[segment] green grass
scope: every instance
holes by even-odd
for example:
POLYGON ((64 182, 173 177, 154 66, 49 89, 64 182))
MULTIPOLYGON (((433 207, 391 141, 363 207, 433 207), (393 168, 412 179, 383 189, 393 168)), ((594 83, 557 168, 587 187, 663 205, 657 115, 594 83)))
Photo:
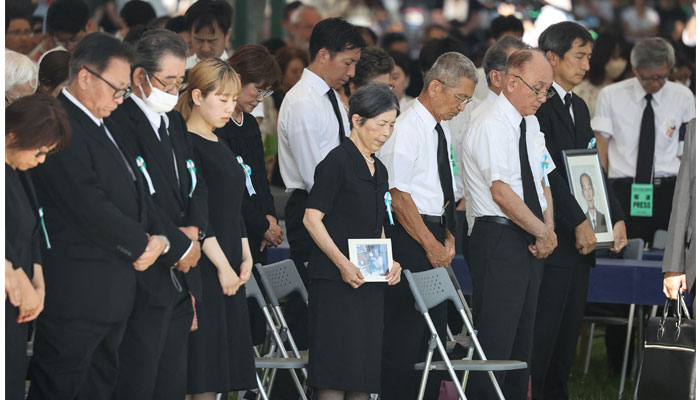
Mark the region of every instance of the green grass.
MULTIPOLYGON (((613 376, 609 376, 604 339, 602 329, 596 328, 596 335, 594 339, 590 364, 589 371, 585 377, 583 374, 583 357, 573 367, 571 376, 569 380, 569 394, 570 400, 613 400, 618 398, 618 394, 620 378, 619 375, 613 376)), ((626 377, 626 384, 622 399, 625 400, 631 400, 634 389, 632 382, 626 377)))

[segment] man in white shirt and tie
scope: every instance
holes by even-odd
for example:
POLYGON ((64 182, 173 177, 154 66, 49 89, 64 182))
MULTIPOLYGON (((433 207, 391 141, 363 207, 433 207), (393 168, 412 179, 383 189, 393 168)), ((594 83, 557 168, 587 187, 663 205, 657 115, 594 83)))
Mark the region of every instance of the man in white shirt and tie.
POLYGON ((223 60, 228 60, 228 55, 225 49, 232 32, 231 25, 232 11, 231 7, 226 1, 220 0, 201 0, 196 2, 189 8, 185 14, 187 30, 190 32, 192 50, 194 54, 186 59, 186 70, 193 68, 200 60, 211 58, 219 58, 223 60))
MULTIPOLYGON (((385 233, 392 241, 394 259, 407 269, 414 272, 449 266, 455 254, 456 209, 454 191, 455 185, 449 152, 450 132, 443 122, 451 119, 461 112, 472 97, 477 78, 476 68, 466 56, 456 52, 448 52, 438 58, 428 72, 422 92, 409 108, 398 117, 393 134, 378 154, 387 168, 395 225, 385 224, 385 233)), ((382 371, 382 398, 386 400, 416 398, 420 376, 413 369, 413 364, 424 359, 427 349, 429 332, 420 314, 415 311, 413 298, 405 280, 385 292, 385 314, 382 371)), ((433 309, 431 315, 442 341, 446 334, 447 308, 444 304, 433 309)), ((437 389, 428 384, 427 397, 437 396, 437 389)))
POLYGON ((635 77, 605 87, 599 94, 595 116, 591 122, 592 129, 596 132, 597 145, 603 166, 606 170, 628 221, 628 237, 642 239, 650 243, 656 230, 667 230, 676 178, 680 165, 686 123, 695 116, 695 101, 692 93, 687 87, 675 82, 667 82, 675 60, 674 48, 664 39, 656 37, 639 40, 631 52, 631 62, 635 77), (652 190, 651 207, 643 210, 631 204, 631 198, 644 197, 652 190))
MULTIPOLYGON (((470 193, 476 218, 469 245, 468 262, 473 282, 473 308, 474 324, 486 356, 491 359, 514 359, 530 363, 539 287, 543 272, 543 261, 556 247, 557 239, 554 229, 552 196, 545 176, 554 170, 553 162, 545 166, 541 163, 545 156, 550 159, 538 122, 534 114, 546 98, 553 79, 552 69, 542 53, 535 50, 519 50, 508 58, 503 91, 491 108, 472 124, 466 139, 465 170, 467 189, 470 193)), ((495 373, 506 399, 527 399, 529 369, 495 373)), ((469 375, 467 394, 470 398, 481 399, 498 398, 490 380, 485 373, 474 372, 469 375)))
MULTIPOLYGON (((314 174, 317 164, 351 132, 347 114, 335 91, 355 76, 355 68, 365 43, 357 28, 340 18, 328 18, 315 25, 310 40, 310 54, 311 64, 304 70, 301 78, 287 93, 281 105, 278 118, 278 151, 280 171, 287 190, 291 196, 285 207, 285 220, 291 255, 302 277, 306 282, 306 271, 303 263, 308 261, 313 242, 303 224, 303 217, 306 207, 306 199, 314 181, 314 174)), ((301 321, 300 328, 294 330, 296 339, 301 339, 298 333, 299 329, 306 330, 305 322, 301 321)))

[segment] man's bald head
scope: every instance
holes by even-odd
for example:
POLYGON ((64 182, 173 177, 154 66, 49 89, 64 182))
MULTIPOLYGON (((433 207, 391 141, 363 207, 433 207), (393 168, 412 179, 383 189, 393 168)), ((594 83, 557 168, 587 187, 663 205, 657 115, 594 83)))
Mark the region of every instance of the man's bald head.
POLYGON ((553 79, 553 75, 551 66, 542 52, 538 50, 530 49, 520 50, 510 55, 506 64, 506 82, 503 93, 522 116, 532 115, 537 111, 541 104, 547 100, 547 94, 552 83, 553 79))

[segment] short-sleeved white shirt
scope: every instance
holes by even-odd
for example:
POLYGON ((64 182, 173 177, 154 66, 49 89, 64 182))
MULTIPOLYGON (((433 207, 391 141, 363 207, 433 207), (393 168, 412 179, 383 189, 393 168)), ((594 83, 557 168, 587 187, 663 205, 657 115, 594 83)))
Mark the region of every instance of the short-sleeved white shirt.
MULTIPOLYGON (((444 198, 438 173, 437 154, 438 138, 436 129, 437 121, 417 98, 408 110, 401 113, 396 122, 393 134, 377 155, 388 170, 389 180, 389 188, 394 188, 410 194, 420 214, 435 216, 443 215, 444 198)), ((449 129, 443 121, 441 125, 445 134, 447 143, 452 143, 449 129)), ((452 176, 454 190, 454 176, 452 176)))
MULTIPOLYGON (((281 174, 287 190, 302 189, 309 191, 313 185, 315 168, 326 156, 331 150, 339 145, 339 126, 337 118, 327 93, 330 88, 323 79, 308 69, 304 69, 301 79, 288 91, 281 105, 278 118, 278 156, 281 174)), ((346 136, 350 134, 350 126, 347 113, 341 112, 341 118, 343 122, 346 136)), ((345 109, 339 98, 336 93, 339 110, 345 109)))
MULTIPOLYGON (((604 87, 601 91, 598 98, 595 115, 591 122, 591 128, 609 139, 608 148, 608 172, 610 178, 635 177, 642 116, 646 106, 645 91, 636 77, 604 87)), ((654 111, 655 131, 654 176, 659 177, 677 176, 680 165, 679 155, 682 155, 682 142, 680 138, 680 127, 695 116, 695 106, 693 94, 687 87, 675 82, 666 82, 660 90, 653 95, 652 106, 654 111)))
MULTIPOLYGON (((487 216, 507 216, 493 200, 490 189, 493 182, 499 180, 509 185, 518 196, 523 199, 523 189, 520 166, 519 146, 521 115, 502 93, 491 107, 473 121, 463 145, 464 158, 463 162, 466 178, 466 184, 471 200, 471 211, 474 217, 487 216)), ((535 115, 526 116, 526 136, 529 160, 540 205, 543 212, 548 208, 542 185, 543 176, 552 172, 556 168, 545 146, 544 134, 540 132, 539 124, 535 115), (542 164, 546 155, 548 163, 546 171, 542 164)))

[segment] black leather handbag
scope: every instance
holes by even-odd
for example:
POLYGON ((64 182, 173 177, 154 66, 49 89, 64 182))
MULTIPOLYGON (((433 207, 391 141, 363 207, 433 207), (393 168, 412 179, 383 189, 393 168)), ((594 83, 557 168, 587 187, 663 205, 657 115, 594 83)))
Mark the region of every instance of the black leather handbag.
POLYGON ((677 300, 667 300, 664 306, 662 317, 651 317, 648 322, 641 369, 636 391, 639 400, 682 400, 695 399, 695 321, 691 319, 681 294, 680 293, 677 300), (673 316, 668 314, 671 303, 673 316))

